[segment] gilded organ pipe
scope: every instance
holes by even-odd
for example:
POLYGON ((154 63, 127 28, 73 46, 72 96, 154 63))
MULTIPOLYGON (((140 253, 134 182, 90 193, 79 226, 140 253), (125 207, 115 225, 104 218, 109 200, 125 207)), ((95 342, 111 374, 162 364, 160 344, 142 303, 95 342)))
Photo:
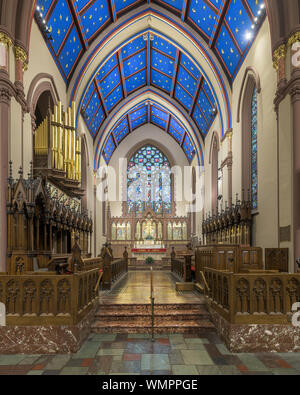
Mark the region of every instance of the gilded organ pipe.
POLYGON ((49 163, 52 169, 64 171, 67 179, 81 182, 81 138, 76 133, 76 106, 75 101, 64 113, 63 111, 61 102, 54 106, 53 113, 46 117, 36 130, 34 136, 34 153, 38 156, 44 156, 49 155, 50 162, 49 163))

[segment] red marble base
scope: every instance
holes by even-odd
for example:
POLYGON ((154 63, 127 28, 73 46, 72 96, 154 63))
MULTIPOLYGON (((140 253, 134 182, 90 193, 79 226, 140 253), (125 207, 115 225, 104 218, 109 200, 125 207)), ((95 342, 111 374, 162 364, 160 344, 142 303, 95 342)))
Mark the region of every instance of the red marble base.
POLYGON ((94 319, 95 312, 98 306, 95 306, 83 320, 76 325, 72 326, 12 326, 0 327, 0 354, 65 354, 74 353, 78 351, 83 343, 89 335, 91 330, 91 324, 94 319))
POLYGON ((212 308, 208 305, 211 319, 214 324, 219 335, 226 344, 227 348, 232 352, 237 353, 250 353, 273 352, 279 352, 283 353, 288 352, 300 352, 300 328, 296 328, 291 325, 245 325, 231 324, 221 316, 212 308))

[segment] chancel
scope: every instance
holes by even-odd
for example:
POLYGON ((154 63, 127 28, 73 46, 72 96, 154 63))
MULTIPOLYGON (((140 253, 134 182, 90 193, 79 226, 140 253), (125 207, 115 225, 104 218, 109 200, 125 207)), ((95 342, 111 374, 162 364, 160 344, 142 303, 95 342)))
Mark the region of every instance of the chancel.
MULTIPOLYGON (((298 61, 300 36, 300 4, 294 0, 0 0, 0 374, 163 374, 168 375, 241 374, 299 374, 300 329, 298 323, 300 296, 300 66, 298 61)), ((134 382, 106 380, 106 389, 134 389, 134 382)))

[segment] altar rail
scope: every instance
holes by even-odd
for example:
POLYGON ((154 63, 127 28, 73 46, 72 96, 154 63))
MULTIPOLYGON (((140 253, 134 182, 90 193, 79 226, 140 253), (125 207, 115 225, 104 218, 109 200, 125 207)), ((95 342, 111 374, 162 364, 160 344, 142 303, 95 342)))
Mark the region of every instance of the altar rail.
POLYGON ((117 281, 124 275, 128 272, 128 260, 129 262, 127 248, 126 246, 122 258, 118 259, 113 259, 112 252, 111 248, 110 250, 104 247, 101 253, 103 260, 103 277, 101 289, 106 290, 110 290, 117 281))
POLYGON ((192 255, 191 251, 175 251, 174 247, 172 248, 171 259, 171 271, 173 275, 183 282, 191 282, 192 280, 191 263, 192 259, 192 255), (176 258, 178 257, 176 256, 184 258, 182 259, 176 258))
POLYGON ((25 326, 74 325, 81 321, 90 311, 97 296, 95 289, 99 274, 99 267, 70 275, 57 275, 51 272, 43 274, 37 273, 39 272, 16 276, 12 275, 0 275, 0 302, 4 303, 6 307, 6 319, 7 325, 25 326))
POLYGON ((264 272, 239 274, 207 268, 204 268, 204 274, 208 284, 208 289, 206 289, 206 295, 209 303, 214 310, 221 315, 224 319, 233 324, 287 324, 291 322, 292 308, 293 304, 300 301, 300 274, 286 274, 275 272, 264 272))

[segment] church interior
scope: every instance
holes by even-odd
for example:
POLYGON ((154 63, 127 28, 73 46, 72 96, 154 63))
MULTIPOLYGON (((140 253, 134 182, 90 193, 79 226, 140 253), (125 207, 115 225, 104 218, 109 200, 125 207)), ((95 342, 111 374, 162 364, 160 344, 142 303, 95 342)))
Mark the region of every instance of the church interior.
POLYGON ((231 375, 300 375, 300 93, 300 0, 0 0, 0 375, 231 375))

